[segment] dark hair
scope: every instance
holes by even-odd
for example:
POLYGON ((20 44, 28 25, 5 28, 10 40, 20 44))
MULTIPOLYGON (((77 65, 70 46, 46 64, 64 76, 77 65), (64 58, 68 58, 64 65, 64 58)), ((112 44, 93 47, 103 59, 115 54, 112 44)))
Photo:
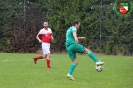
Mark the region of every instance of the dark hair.
POLYGON ((81 23, 77 20, 75 20, 72 24, 72 26, 76 26, 74 25, 81 23))
POLYGON ((49 22, 46 20, 44 20, 44 22, 49 22))

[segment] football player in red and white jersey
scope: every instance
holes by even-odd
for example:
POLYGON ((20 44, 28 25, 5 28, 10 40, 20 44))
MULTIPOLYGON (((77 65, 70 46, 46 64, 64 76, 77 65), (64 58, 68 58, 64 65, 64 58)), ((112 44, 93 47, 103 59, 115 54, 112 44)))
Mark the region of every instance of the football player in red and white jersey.
POLYGON ((50 65, 50 44, 51 40, 53 40, 54 39, 52 35, 52 31, 49 27, 48 29, 48 21, 44 21, 43 26, 44 28, 40 30, 36 37, 39 42, 42 43, 42 47, 43 55, 39 56, 33 58, 35 65, 37 61, 37 60, 41 59, 46 58, 46 60, 47 68, 51 68, 50 65))

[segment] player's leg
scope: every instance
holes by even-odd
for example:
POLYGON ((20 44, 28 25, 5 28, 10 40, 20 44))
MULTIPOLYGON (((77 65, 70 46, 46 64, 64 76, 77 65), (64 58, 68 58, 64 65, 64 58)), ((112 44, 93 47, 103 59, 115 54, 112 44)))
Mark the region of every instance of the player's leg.
POLYGON ((76 53, 72 51, 74 48, 73 44, 72 46, 71 44, 67 49, 69 56, 72 61, 72 63, 69 69, 67 76, 69 78, 72 80, 75 80, 72 75, 74 71, 74 70, 76 67, 78 63, 78 61, 76 57, 76 53))
POLYGON ((84 53, 88 54, 88 55, 97 65, 101 65, 105 63, 104 62, 100 62, 94 54, 86 48, 85 47, 84 53))
POLYGON ((72 74, 74 71, 74 70, 76 67, 78 63, 78 60, 76 58, 73 60, 68 72, 67 77, 71 79, 71 80, 75 80, 72 75, 72 74))
POLYGON ((44 49, 43 47, 44 51, 43 53, 47 55, 46 60, 46 66, 47 68, 51 68, 50 65, 50 44, 46 43, 44 45, 44 49))
POLYGON ((37 61, 37 60, 42 59, 46 57, 46 55, 45 51, 46 53, 45 48, 45 44, 43 42, 41 46, 42 46, 43 55, 38 56, 33 58, 35 65, 37 61))
POLYGON ((51 68, 50 63, 50 53, 48 53, 46 59, 47 68, 51 68))
POLYGON ((33 58, 35 65, 37 61, 37 60, 42 59, 46 57, 46 54, 42 54, 44 55, 37 56, 33 58))
POLYGON ((76 58, 73 60, 68 73, 69 73, 71 76, 75 68, 78 64, 78 60, 76 58))
POLYGON ((77 44, 76 46, 75 44, 75 48, 76 52, 83 53, 89 54, 87 55, 95 62, 96 62, 97 65, 101 65, 105 63, 103 62, 99 62, 99 61, 94 54, 82 45, 81 44, 77 44))

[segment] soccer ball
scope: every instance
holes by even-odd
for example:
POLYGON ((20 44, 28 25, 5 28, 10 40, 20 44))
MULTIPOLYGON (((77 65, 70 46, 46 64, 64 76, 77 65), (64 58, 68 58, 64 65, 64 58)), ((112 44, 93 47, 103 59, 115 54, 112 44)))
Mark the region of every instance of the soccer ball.
POLYGON ((100 72, 104 69, 103 68, 102 66, 96 66, 95 69, 96 67, 96 71, 100 72))

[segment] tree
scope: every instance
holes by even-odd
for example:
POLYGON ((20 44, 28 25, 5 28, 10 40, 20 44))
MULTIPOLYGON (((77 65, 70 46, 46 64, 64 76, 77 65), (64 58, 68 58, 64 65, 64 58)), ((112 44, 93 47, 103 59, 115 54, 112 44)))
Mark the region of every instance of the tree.
POLYGON ((83 36, 87 37, 87 41, 81 41, 81 43, 95 52, 100 52, 108 54, 112 54, 116 55, 120 53, 126 55, 131 55, 133 52, 133 42, 132 44, 133 39, 132 34, 133 36, 132 28, 133 30, 133 23, 132 19, 133 15, 132 12, 129 17, 123 18, 117 15, 114 10, 113 7, 113 2, 109 0, 102 0, 103 5, 104 6, 100 7, 101 1, 97 0, 72 0, 74 1, 68 0, 26 0, 26 7, 25 16, 24 13, 24 2, 23 2, 19 0, 11 0, 13 1, 7 0, 3 1, 1 0, 0 7, 0 11, 2 12, 0 15, 0 34, 1 32, 0 38, 1 42, 0 47, 1 50, 7 50, 11 52, 18 52, 18 48, 20 52, 30 52, 32 51, 28 50, 26 45, 30 46, 30 48, 35 48, 36 46, 36 50, 39 46, 39 44, 35 38, 35 37, 38 31, 42 28, 42 24, 45 19, 49 20, 50 27, 53 31, 55 39, 52 43, 52 52, 60 52, 65 51, 65 35, 67 28, 71 26, 71 22, 75 20, 75 19, 80 21, 81 22, 81 26, 78 32, 78 36, 83 36), (24 36, 21 41, 27 41, 23 44, 24 43, 19 44, 21 40, 15 40, 16 36, 19 38, 20 37, 24 36), (14 46, 17 44, 24 47, 22 47, 22 48, 14 46), (21 31, 20 35, 15 34, 13 34, 19 32, 17 31, 21 31), (27 34, 30 35, 27 39, 27 34), (100 25, 100 19, 102 20, 100 25), (101 37, 100 37, 100 33, 101 33, 101 37), (26 19, 26 21, 23 20, 26 19), (101 38, 102 42, 100 39, 101 38))

